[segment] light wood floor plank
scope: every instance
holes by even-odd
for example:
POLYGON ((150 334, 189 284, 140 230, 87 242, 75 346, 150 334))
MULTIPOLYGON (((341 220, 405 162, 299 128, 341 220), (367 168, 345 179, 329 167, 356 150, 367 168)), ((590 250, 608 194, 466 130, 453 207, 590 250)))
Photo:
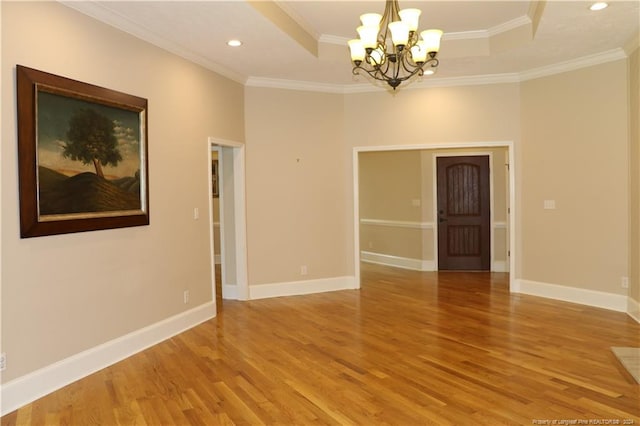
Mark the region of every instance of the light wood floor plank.
POLYGON ((610 347, 640 347, 640 325, 622 313, 508 292, 508 274, 406 271, 377 265, 362 264, 362 289, 246 302, 224 301, 223 309, 216 318, 94 374, 1 418, 2 425, 348 425, 530 425, 536 420, 607 420, 640 425, 640 387, 620 366, 610 347))

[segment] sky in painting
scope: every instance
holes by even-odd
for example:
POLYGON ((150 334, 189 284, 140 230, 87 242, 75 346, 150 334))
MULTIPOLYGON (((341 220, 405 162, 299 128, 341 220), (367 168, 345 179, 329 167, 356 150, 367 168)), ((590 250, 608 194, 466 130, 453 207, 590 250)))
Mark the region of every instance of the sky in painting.
POLYGON ((118 142, 118 148, 123 160, 116 166, 102 166, 106 178, 111 179, 129 176, 133 176, 140 167, 140 120, 139 113, 70 97, 54 94, 39 90, 37 96, 37 139, 38 165, 52 169, 69 176, 84 172, 96 172, 93 164, 86 165, 79 161, 74 161, 63 157, 63 148, 67 140, 67 133, 69 126, 69 120, 76 111, 82 108, 91 108, 111 119, 114 124, 114 133, 118 142))

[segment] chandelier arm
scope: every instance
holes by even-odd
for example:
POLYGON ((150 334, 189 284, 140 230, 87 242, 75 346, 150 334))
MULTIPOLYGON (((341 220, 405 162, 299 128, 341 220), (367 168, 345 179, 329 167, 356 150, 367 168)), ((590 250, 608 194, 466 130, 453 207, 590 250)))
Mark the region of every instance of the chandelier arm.
POLYGON ((415 75, 416 68, 417 69, 423 68, 417 64, 412 64, 409 59, 408 56, 404 56, 406 57, 403 57, 402 66, 405 71, 411 73, 411 75, 415 75))
POLYGON ((395 46, 389 27, 389 23, 401 21, 399 14, 400 8, 397 0, 386 0, 384 12, 379 22, 378 40, 375 48, 367 47, 365 52, 355 50, 355 56, 352 49, 352 57, 361 58, 353 61, 352 73, 357 76, 362 70, 373 79, 385 82, 395 90, 401 83, 417 75, 422 77, 425 69, 430 68, 434 69, 438 67, 440 61, 436 58, 437 52, 429 52, 419 51, 425 47, 420 41, 421 37, 417 28, 409 29, 407 41, 395 46), (415 62, 412 49, 417 46, 421 59, 426 56, 425 61, 415 62))
POLYGON ((369 75, 372 78, 379 81, 383 81, 388 83, 388 81, 385 74, 381 73, 380 70, 376 69, 369 70, 361 66, 357 66, 353 68, 352 73, 355 75, 359 75, 359 71, 363 71, 369 75))

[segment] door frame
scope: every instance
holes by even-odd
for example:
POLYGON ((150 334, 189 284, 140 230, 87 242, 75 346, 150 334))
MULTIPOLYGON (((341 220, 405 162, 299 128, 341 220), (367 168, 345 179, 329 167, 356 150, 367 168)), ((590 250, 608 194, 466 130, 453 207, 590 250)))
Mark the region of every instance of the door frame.
POLYGON ((515 147, 513 141, 490 141, 484 142, 438 143, 432 144, 369 146, 354 147, 352 153, 353 187, 353 244, 354 274, 355 288, 361 288, 360 258, 360 228, 359 195, 359 153, 364 152, 414 150, 441 150, 465 148, 469 149, 488 148, 507 148, 509 161, 508 174, 509 191, 508 202, 509 213, 507 220, 508 226, 509 254, 509 286, 511 292, 518 292, 516 278, 518 274, 517 268, 519 252, 517 249, 519 238, 516 226, 517 211, 516 206, 516 164, 515 147))
MULTIPOLYGON (((211 281, 213 298, 215 301, 215 264, 213 220, 212 175, 211 166, 212 156, 211 152, 217 147, 224 148, 232 148, 233 158, 233 167, 232 176, 234 183, 233 201, 234 205, 234 212, 233 223, 235 240, 234 244, 236 286, 225 286, 222 282, 223 299, 249 300, 249 293, 247 267, 246 223, 245 176, 245 147, 243 143, 210 137, 207 142, 207 153, 208 159, 207 168, 208 172, 209 226, 211 274, 211 281)), ((227 240, 224 238, 223 209, 224 198, 220 189, 220 205, 221 261, 224 265, 227 240)), ((219 178, 222 179, 222 163, 223 150, 219 149, 219 178)))
POLYGON ((438 213, 437 158, 446 157, 479 156, 489 156, 489 192, 490 214, 489 232, 490 234, 490 271, 494 270, 495 257, 494 244, 495 239, 494 210, 494 197, 493 152, 483 152, 479 151, 475 152, 446 152, 442 152, 438 152, 433 155, 433 176, 432 180, 433 186, 433 201, 432 199, 434 224, 433 231, 434 236, 433 247, 435 270, 439 271, 439 255, 438 213))

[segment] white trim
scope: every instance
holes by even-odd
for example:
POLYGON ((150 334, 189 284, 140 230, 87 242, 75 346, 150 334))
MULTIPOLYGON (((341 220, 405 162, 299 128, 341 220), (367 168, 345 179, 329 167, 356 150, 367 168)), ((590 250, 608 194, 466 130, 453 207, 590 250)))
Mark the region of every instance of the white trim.
POLYGON ((640 303, 631 297, 627 297, 627 311, 628 315, 632 317, 633 319, 639 323, 640 323, 640 303))
POLYGON ((622 312, 627 312, 627 296, 623 295, 560 285, 522 279, 518 279, 519 293, 533 295, 552 299, 559 300, 596 307, 622 312))
POLYGON ((576 70, 623 59, 628 57, 622 48, 616 48, 611 50, 573 59, 559 63, 528 70, 520 73, 520 80, 523 81, 549 76, 576 70))
POLYGON ((238 286, 229 284, 224 284, 222 285, 223 299, 228 300, 238 300, 238 286))
MULTIPOLYGON (((207 140, 208 161, 207 165, 208 183, 208 203, 209 235, 210 262, 211 266, 211 279, 210 277, 213 299, 215 301, 217 297, 216 282, 215 265, 221 263, 220 255, 215 255, 215 249, 214 228, 217 224, 213 222, 213 198, 212 165, 213 157, 212 152, 218 152, 218 158, 220 158, 220 152, 219 148, 212 146, 210 142, 207 140)), ((219 221, 216 226, 220 226, 219 221)), ((220 241, 222 241, 222 236, 220 236, 220 241)))
POLYGON ((395 267, 404 269, 420 271, 437 271, 435 261, 409 258, 365 251, 362 251, 360 257, 361 261, 364 262, 395 267))
MULTIPOLYGON (((249 299, 249 291, 247 267, 247 259, 246 212, 245 151, 245 145, 240 142, 217 138, 208 137, 208 150, 215 148, 215 145, 233 148, 234 212, 235 257, 236 271, 236 298, 240 300, 245 300, 249 299)), ((222 261, 224 258, 224 225, 221 228, 221 249, 222 261)), ((221 221, 223 212, 223 199, 221 196, 220 201, 221 221)), ((215 265, 212 263, 212 284, 216 278, 214 277, 215 265)), ((228 286, 223 286, 223 297, 230 298, 224 291, 228 286)), ((210 235, 213 241, 213 235, 212 231, 210 235)), ((225 274, 224 267, 221 272, 225 274)))
POLYGON ((344 46, 348 46, 348 42, 351 38, 327 34, 321 34, 318 39, 319 44, 320 43, 324 43, 337 45, 344 46))
MULTIPOLYGON (((518 83, 521 81, 518 73, 503 73, 501 74, 493 74, 469 76, 439 78, 434 76, 425 76, 409 82, 402 86, 403 90, 410 90, 423 89, 435 87, 445 87, 468 86, 480 85, 501 84, 518 83)), ((384 83, 366 80, 366 83, 349 85, 343 85, 341 93, 345 94, 364 93, 380 91, 389 91, 389 88, 384 86, 384 83)), ((364 82, 366 77, 362 76, 364 82)))
POLYGON ((459 40, 487 39, 489 39, 489 30, 471 30, 469 31, 451 32, 447 32, 442 35, 442 41, 459 40))
POLYGON ((352 153, 353 207, 353 220, 354 276, 356 288, 360 288, 360 264, 359 199, 359 163, 358 158, 360 152, 371 152, 413 150, 437 150, 457 148, 482 148, 503 147, 507 148, 510 166, 508 170, 509 188, 509 204, 511 211, 508 218, 509 234, 509 249, 511 253, 509 260, 509 287, 512 292, 518 288, 516 262, 518 254, 516 229, 517 206, 515 200, 517 187, 515 183, 516 169, 515 145, 513 141, 491 141, 487 142, 462 142, 406 145, 366 146, 354 147, 352 153))
POLYGON ((491 271, 494 272, 509 272, 508 263, 507 261, 501 260, 493 260, 492 265, 491 271))
POLYGON ((366 219, 364 218, 359 221, 361 225, 381 226, 392 227, 406 228, 419 229, 434 229, 434 222, 401 221, 396 220, 374 219, 366 219))
POLYGON ((280 79, 260 77, 252 77, 254 76, 248 78, 245 84, 246 87, 254 87, 271 88, 293 90, 329 93, 336 93, 341 94, 345 92, 345 88, 348 87, 340 84, 335 84, 315 82, 291 80, 280 79))
POLYGON ((0 415, 4 415, 71 383, 133 355, 212 318, 216 315, 215 303, 211 301, 199 306, 92 348, 5 383, 0 387, 2 396, 0 415))
POLYGON ((524 26, 532 24, 531 18, 527 15, 523 15, 506 22, 501 23, 490 28, 487 31, 490 37, 524 26))
POLYGON ((257 285, 250 286, 250 300, 257 299, 286 296, 302 295, 309 294, 351 289, 356 289, 354 277, 350 276, 345 276, 341 277, 337 277, 311 280, 257 285))
POLYGON ((222 138, 210 137, 209 136, 208 141, 210 145, 216 145, 228 147, 239 148, 243 147, 246 145, 244 143, 225 139, 222 138))

